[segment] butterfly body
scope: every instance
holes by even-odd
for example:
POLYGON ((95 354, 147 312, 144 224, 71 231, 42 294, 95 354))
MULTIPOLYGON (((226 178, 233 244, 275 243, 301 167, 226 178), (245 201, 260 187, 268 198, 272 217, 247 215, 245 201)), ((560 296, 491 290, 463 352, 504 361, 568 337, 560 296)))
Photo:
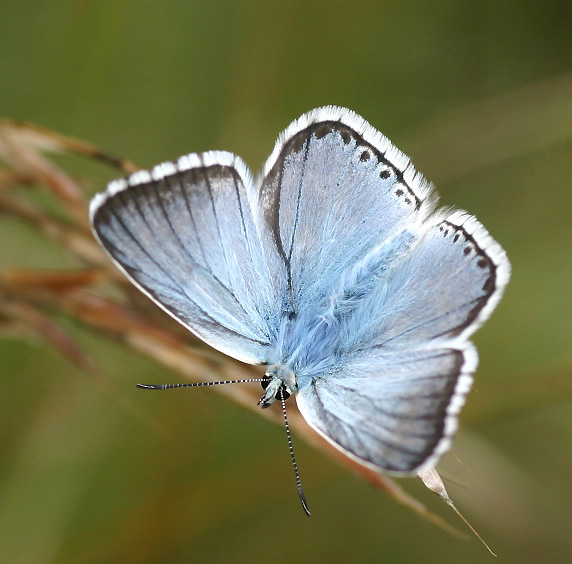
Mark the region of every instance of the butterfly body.
POLYGON ((437 210, 433 188, 414 170, 412 163, 383 136, 350 110, 329 106, 304 114, 282 133, 260 176, 255 180, 242 160, 230 153, 217 151, 190 155, 114 182, 91 202, 91 220, 96 237, 120 269, 157 304, 201 339, 224 353, 247 363, 267 365, 265 391, 260 403, 265 408, 278 398, 293 394, 303 416, 317 432, 359 462, 389 473, 408 474, 433 466, 449 447, 477 364, 477 353, 469 338, 498 304, 511 270, 505 253, 476 219, 463 211, 437 210))

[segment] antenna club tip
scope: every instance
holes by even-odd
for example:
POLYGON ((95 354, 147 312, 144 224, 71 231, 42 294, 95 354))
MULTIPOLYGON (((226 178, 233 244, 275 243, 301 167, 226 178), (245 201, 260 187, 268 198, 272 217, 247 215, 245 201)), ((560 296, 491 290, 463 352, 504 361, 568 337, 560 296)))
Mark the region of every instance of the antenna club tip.
POLYGON ((311 515, 304 493, 301 491, 299 491, 299 495, 300 501, 304 511, 309 518, 311 515))

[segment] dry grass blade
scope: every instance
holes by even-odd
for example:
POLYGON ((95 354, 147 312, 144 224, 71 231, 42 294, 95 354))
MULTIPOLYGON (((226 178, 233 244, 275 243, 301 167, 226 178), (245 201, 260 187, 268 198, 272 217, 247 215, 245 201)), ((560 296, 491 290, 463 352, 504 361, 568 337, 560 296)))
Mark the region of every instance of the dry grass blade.
POLYGON ((446 490, 442 480, 435 468, 430 468, 425 471, 418 473, 419 477, 428 488, 439 496, 459 517, 484 546, 492 556, 497 556, 481 536, 471 524, 457 508, 449 496, 446 490))
POLYGON ((73 152, 97 159, 114 166, 126 172, 132 172, 138 169, 132 163, 122 160, 100 151, 88 144, 61 135, 36 125, 10 120, 0 120, 0 158, 6 162, 13 172, 20 175, 29 181, 45 187, 58 199, 67 211, 74 219, 78 227, 88 228, 88 220, 85 211, 85 196, 77 183, 42 154, 46 152, 73 152))

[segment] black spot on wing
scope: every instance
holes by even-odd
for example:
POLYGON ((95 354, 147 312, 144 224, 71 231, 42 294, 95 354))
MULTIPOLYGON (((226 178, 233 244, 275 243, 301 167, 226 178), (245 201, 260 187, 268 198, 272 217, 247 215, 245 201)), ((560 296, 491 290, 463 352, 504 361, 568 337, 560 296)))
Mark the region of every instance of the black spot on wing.
POLYGON ((453 234, 453 243, 458 244, 462 237, 462 244, 466 245, 463 251, 464 255, 472 260, 476 260, 477 267, 482 270, 488 270, 489 273, 484 282, 482 287, 483 295, 477 299, 475 305, 471 310, 467 318, 467 322, 460 328, 461 330, 475 320, 481 309, 485 306, 489 299, 496 289, 497 268, 490 256, 478 244, 474 237, 462 226, 457 225, 444 219, 441 225, 446 226, 443 231, 445 237, 449 228, 453 234), (472 256, 473 250, 477 258, 472 256))
POLYGON ((403 185, 407 191, 410 202, 406 203, 413 203, 416 210, 420 208, 422 201, 411 188, 404 178, 404 172, 394 167, 393 163, 386 158, 385 154, 372 145, 366 142, 360 134, 348 126, 339 122, 331 121, 327 121, 309 125, 306 129, 299 132, 294 138, 301 135, 303 139, 309 139, 313 134, 319 139, 330 133, 334 132, 339 134, 345 144, 349 144, 352 140, 355 141, 356 145, 364 148, 361 154, 362 161, 368 160, 372 157, 376 159, 385 166, 384 171, 380 175, 381 178, 385 178, 386 170, 391 171, 395 174, 397 182, 403 185))

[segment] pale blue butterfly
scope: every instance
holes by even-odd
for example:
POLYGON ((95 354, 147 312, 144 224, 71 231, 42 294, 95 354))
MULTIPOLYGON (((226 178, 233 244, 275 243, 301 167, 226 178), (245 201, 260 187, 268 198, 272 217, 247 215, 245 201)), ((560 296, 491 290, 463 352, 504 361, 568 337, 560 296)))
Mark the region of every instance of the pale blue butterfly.
POLYGON ((407 158, 388 139, 349 109, 327 106, 302 115, 280 135, 272 153, 256 181, 240 157, 219 151, 188 155, 113 182, 91 201, 90 216, 96 237, 118 267, 145 294, 197 336, 216 349, 242 362, 267 365, 262 407, 293 394, 306 421, 329 442, 360 463, 391 474, 407 475, 432 467, 449 448, 479 358, 469 337, 492 314, 510 277, 510 265, 503 249, 474 217, 462 211, 436 210, 436 194, 407 158))

